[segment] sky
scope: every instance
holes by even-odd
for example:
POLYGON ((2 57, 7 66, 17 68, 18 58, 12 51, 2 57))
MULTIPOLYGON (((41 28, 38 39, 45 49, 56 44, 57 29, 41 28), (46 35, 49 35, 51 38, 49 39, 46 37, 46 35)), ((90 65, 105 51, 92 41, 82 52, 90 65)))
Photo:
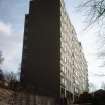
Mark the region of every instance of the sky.
POLYGON ((89 78, 89 82, 93 83, 95 85, 96 89, 102 88, 101 87, 101 83, 102 85, 105 81, 105 66, 102 67, 103 63, 103 60, 105 60, 98 57, 99 53, 102 49, 101 47, 100 49, 102 42, 101 44, 101 40, 98 34, 99 32, 99 30, 98 25, 94 26, 94 25, 89 28, 85 29, 88 24, 89 21, 85 20, 87 19, 87 17, 84 13, 80 13, 83 11, 80 11, 79 6, 81 4, 80 0, 65 0, 66 2, 66 8, 68 13, 70 17, 70 19, 75 28, 75 30, 76 30, 79 41, 81 41, 86 60, 87 60, 88 68, 89 74, 88 72, 89 78))
POLYGON ((20 67, 21 62, 22 48, 23 39, 24 23, 25 13, 28 13, 28 2, 29 4, 28 0, 0 0, 0 50, 2 51, 4 59, 5 59, 3 63, 2 67, 4 71, 5 72, 10 71, 17 72, 20 67), (12 6, 11 4, 12 2, 12 6))
MULTIPOLYGON (((5 59, 2 66, 2 69, 6 72, 10 71, 17 72, 20 67, 21 62, 22 50, 23 39, 24 25, 25 14, 28 13, 29 1, 30 0, 0 0, 0 50, 2 51, 4 59, 5 59)), ((89 82, 92 82, 97 88, 98 89, 104 81, 105 77, 104 78, 105 71, 105 67, 100 67, 103 61, 102 60, 97 58, 97 53, 99 49, 100 42, 98 37, 97 35, 97 31, 96 27, 94 27, 84 31, 84 27, 86 26, 86 22, 84 22, 85 16, 82 15, 81 12, 78 11, 77 6, 80 2, 80 0, 65 0, 66 6, 67 11, 70 17, 70 19, 75 28, 76 32, 77 32, 78 38, 81 42, 82 43, 83 51, 85 54, 86 59, 88 64, 89 76, 89 82)))

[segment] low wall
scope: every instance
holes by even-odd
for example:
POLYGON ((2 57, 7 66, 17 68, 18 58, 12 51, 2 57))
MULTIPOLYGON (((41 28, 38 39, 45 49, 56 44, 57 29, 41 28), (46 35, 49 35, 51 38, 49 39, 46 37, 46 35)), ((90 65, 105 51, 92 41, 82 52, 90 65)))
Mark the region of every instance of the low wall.
POLYGON ((44 96, 39 96, 31 94, 25 93, 14 93, 14 94, 10 96, 8 100, 7 105, 55 105, 55 102, 53 98, 51 98, 44 96))

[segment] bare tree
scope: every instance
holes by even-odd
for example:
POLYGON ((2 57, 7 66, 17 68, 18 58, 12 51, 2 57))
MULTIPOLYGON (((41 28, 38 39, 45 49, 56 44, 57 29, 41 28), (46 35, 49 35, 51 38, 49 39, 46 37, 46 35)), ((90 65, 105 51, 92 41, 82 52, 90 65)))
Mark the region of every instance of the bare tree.
POLYGON ((17 84, 17 74, 13 72, 7 72, 9 73, 5 73, 4 76, 4 77, 8 84, 9 88, 14 89, 15 89, 15 88, 17 84))
POLYGON ((89 83, 89 91, 92 92, 96 91, 96 87, 93 83, 89 83))
POLYGON ((98 43, 97 43, 99 47, 96 49, 98 49, 97 52, 97 57, 100 59, 102 59, 103 63, 101 66, 101 67, 105 66, 105 0, 82 0, 82 1, 79 6, 80 9, 86 18, 86 21, 85 21, 87 25, 86 29, 87 28, 89 27, 93 28, 91 27, 96 27, 96 31, 97 31, 96 33, 98 37, 98 43))
POLYGON ((17 75, 17 80, 20 81, 21 69, 21 65, 20 63, 18 68, 17 75))
POLYGON ((2 57, 2 52, 0 50, 0 64, 2 64, 4 60, 3 55, 2 57))
POLYGON ((0 80, 4 80, 4 76, 3 71, 1 68, 2 62, 3 64, 4 59, 2 55, 2 52, 0 50, 0 80))
POLYGON ((4 80, 4 76, 3 71, 4 70, 0 69, 0 80, 4 80))
POLYGON ((103 82, 101 86, 102 89, 105 90, 105 82, 103 82))
POLYGON ((16 78, 16 74, 12 72, 9 72, 5 74, 5 80, 9 82, 18 80, 16 78))
POLYGON ((86 14, 88 14, 86 15, 90 17, 90 23, 96 22, 100 20, 101 18, 101 22, 103 18, 104 20, 105 16, 105 0, 83 0, 80 6, 83 11, 84 9, 86 14))

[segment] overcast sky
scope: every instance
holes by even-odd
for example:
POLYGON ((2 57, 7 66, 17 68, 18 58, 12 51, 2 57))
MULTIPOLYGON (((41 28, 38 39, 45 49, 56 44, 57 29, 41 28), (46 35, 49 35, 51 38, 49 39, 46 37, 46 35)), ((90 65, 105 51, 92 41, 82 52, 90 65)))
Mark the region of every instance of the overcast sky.
POLYGON ((18 69, 20 65, 21 61, 22 44, 23 37, 24 23, 24 18, 26 11, 27 13, 28 7, 28 0, 0 0, 0 49, 3 53, 3 55, 5 59, 3 65, 4 72, 5 71, 12 71, 17 72, 18 69))
MULTIPOLYGON (((12 71, 17 72, 21 62, 22 45, 24 26, 24 21, 25 13, 28 13, 29 0, 0 0, 0 49, 3 53, 3 55, 5 59, 2 67, 4 71, 12 71)), ((103 74, 105 74, 105 68, 100 67, 101 63, 102 65, 102 60, 99 60, 97 57, 97 51, 99 43, 97 43, 98 39, 96 30, 95 26, 92 30, 88 29, 87 31, 83 31, 83 30, 85 26, 84 20, 84 16, 79 13, 81 12, 78 12, 76 6, 80 3, 79 1, 81 0, 65 0, 66 2, 66 7, 71 21, 74 26, 77 33, 78 37, 82 44, 86 59, 88 63, 89 77, 89 82, 90 82, 94 83, 97 87, 98 89, 102 82, 103 83, 105 78, 103 74), (103 76, 100 76, 101 75, 103 76)))
POLYGON ((78 38, 81 42, 83 47, 83 50, 85 54, 86 59, 88 64, 89 76, 89 82, 92 82, 97 88, 101 88, 100 87, 103 82, 105 82, 105 67, 101 67, 103 64, 103 59, 100 59, 98 56, 99 51, 103 50, 102 49, 101 47, 100 49, 101 44, 102 44, 98 34, 99 33, 98 31, 98 27, 100 27, 96 25, 87 29, 88 30, 84 30, 88 23, 87 23, 88 21, 86 19, 87 15, 86 17, 85 14, 81 13, 81 11, 79 11, 78 6, 79 5, 81 0, 65 0, 66 2, 66 7, 69 14, 70 18, 71 21, 74 26, 78 36, 78 38))

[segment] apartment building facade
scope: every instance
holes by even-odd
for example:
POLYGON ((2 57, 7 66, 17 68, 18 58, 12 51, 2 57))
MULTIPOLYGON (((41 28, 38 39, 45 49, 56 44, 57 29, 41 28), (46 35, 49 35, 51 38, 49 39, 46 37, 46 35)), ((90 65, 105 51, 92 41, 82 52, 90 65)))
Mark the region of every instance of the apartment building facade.
MULTIPOLYGON (((88 72, 87 68, 88 68, 86 60, 84 56, 84 52, 83 54, 81 43, 78 40, 77 35, 73 26, 70 21, 69 17, 66 11, 65 6, 64 0, 61 0, 60 3, 61 3, 60 6, 60 59, 61 57, 60 62, 61 67, 60 68, 61 72, 61 76, 59 77, 61 77, 60 81, 61 79, 61 84, 64 84, 62 85, 64 86, 61 85, 61 88, 65 88, 65 92, 70 91, 68 92, 79 94, 83 92, 84 91, 88 91, 88 72)), ((65 94, 66 96, 66 93, 65 94)))
POLYGON ((69 97, 67 96, 73 97, 74 94, 79 94, 84 91, 88 91, 88 75, 87 64, 83 54, 81 45, 77 38, 77 36, 74 28, 70 21, 69 17, 66 11, 65 6, 64 0, 32 0, 31 2, 30 0, 30 5, 29 14, 26 15, 25 20, 24 40, 23 43, 23 52, 21 68, 21 81, 22 85, 26 87, 27 86, 34 87, 36 94, 52 96, 57 97, 69 97))

